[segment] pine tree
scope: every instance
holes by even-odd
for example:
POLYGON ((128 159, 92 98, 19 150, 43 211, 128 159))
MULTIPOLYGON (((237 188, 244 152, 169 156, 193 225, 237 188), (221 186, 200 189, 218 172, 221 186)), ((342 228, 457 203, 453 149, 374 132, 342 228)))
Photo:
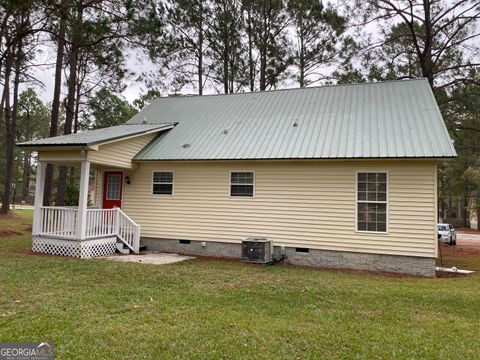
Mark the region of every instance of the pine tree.
POLYGON ((346 23, 346 19, 331 8, 325 8, 320 0, 290 0, 288 3, 288 11, 292 19, 292 25, 295 32, 296 48, 294 59, 294 63, 298 70, 298 75, 297 77, 300 87, 304 87, 314 82, 327 78, 327 74, 321 71, 337 62, 341 50, 339 46, 342 39, 341 36, 345 30, 346 23))
POLYGON ((223 93, 233 93, 239 91, 248 83, 246 59, 245 55, 246 47, 242 40, 244 27, 241 8, 241 2, 237 0, 216 0, 212 6, 212 17, 211 24, 206 32, 206 37, 210 46, 210 55, 212 59, 212 63, 210 67, 212 73, 211 77, 217 82, 223 85, 223 93))
POLYGON ((243 0, 243 7, 246 14, 246 24, 247 34, 249 38, 249 51, 250 81, 250 86, 253 90, 253 83, 256 82, 253 66, 257 62, 252 58, 255 51, 258 55, 258 76, 259 90, 262 91, 273 88, 276 88, 287 73, 287 69, 293 62, 291 44, 289 40, 287 30, 290 20, 285 10, 285 6, 282 0, 243 0))

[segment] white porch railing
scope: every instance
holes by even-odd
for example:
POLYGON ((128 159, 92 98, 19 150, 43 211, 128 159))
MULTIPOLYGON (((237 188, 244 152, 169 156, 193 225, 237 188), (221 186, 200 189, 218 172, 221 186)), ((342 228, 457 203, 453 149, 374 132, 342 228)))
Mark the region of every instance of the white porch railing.
POLYGON ((140 244, 139 240, 140 238, 140 226, 137 224, 120 209, 116 208, 118 217, 117 228, 117 237, 133 251, 133 252, 138 253, 140 244))
MULTIPOLYGON (((138 254, 140 245, 140 227, 119 208, 109 209, 100 209, 88 208, 86 214, 86 221, 85 238, 88 239, 115 236, 134 252, 138 254)), ((37 232, 40 235, 76 240, 80 240, 78 229, 78 209, 74 207, 66 207, 40 206, 40 215, 39 228, 37 232)))
POLYGON ((116 230, 116 219, 117 209, 87 209, 86 232, 86 238, 109 236, 117 235, 116 230))
POLYGON ((41 228, 39 234, 43 235, 56 236, 64 238, 73 239, 77 236, 76 230, 77 216, 78 211, 74 208, 70 207, 52 207, 54 206, 47 207, 41 206, 41 219, 40 224, 41 228))

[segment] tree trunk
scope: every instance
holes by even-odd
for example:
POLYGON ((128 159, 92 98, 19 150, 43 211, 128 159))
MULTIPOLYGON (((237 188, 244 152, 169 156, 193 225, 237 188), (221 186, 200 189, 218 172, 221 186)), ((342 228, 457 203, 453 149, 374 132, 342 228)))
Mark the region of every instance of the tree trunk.
POLYGON ((305 69, 304 64, 303 53, 301 53, 300 56, 300 68, 299 66, 300 71, 299 80, 299 84, 300 88, 306 87, 305 86, 305 69))
POLYGON ((449 191, 448 202, 448 209, 449 213, 447 213, 447 217, 449 217, 451 212, 452 212, 452 197, 449 191))
POLYGON ((467 219, 468 217, 468 199, 469 191, 467 182, 465 180, 464 185, 464 190, 462 215, 463 217, 463 226, 466 227, 468 226, 469 219, 467 219))
POLYGON ((200 96, 203 95, 203 34, 203 10, 202 3, 200 0, 200 10, 199 8, 200 14, 199 30, 198 43, 198 82, 199 86, 198 93, 200 96))
POLYGON ((300 21, 299 25, 300 29, 299 40, 300 44, 299 45, 299 72, 300 70, 299 79, 299 84, 300 88, 306 87, 305 86, 305 53, 304 44, 303 27, 303 23, 300 21))
POLYGON ((30 154, 26 153, 24 156, 23 161, 23 170, 22 185, 23 183, 22 190, 22 201, 26 202, 29 195, 30 174, 30 166, 31 166, 30 162, 31 158, 30 159, 30 154))
POLYGON ((425 27, 424 52, 420 58, 422 62, 422 70, 423 76, 427 78, 431 88, 433 91, 434 83, 432 53, 432 45, 433 39, 432 32, 431 9, 431 5, 430 0, 423 0, 424 8, 425 19, 424 26, 425 27))
MULTIPOLYGON (((16 51, 15 58, 16 58, 15 65, 14 90, 13 93, 13 109, 10 108, 10 94, 8 82, 10 74, 5 77, 5 83, 4 88, 7 89, 5 100, 6 114, 6 124, 5 129, 6 135, 5 139, 6 145, 6 162, 5 171, 4 190, 1 210, 0 208, 0 213, 5 214, 9 211, 11 201, 12 179, 13 175, 14 153, 16 126, 16 119, 18 104, 18 90, 20 79, 22 57, 22 39, 20 37, 16 51)), ((14 49, 12 49, 12 53, 8 56, 11 56, 10 65, 13 63, 14 49)))
POLYGON ((442 219, 446 217, 446 207, 445 200, 442 198, 440 201, 440 216, 442 219))
POLYGON ((476 210, 474 211, 476 211, 477 229, 480 229, 480 206, 479 208, 480 203, 480 199, 477 194, 477 196, 475 202, 476 210))
POLYGON ((253 58, 253 43, 252 34, 251 13, 251 9, 248 9, 247 14, 247 21, 248 41, 249 63, 249 77, 250 91, 253 92, 255 88, 255 72, 253 58))
MULTIPOLYGON (((60 106, 60 100, 62 84, 63 56, 64 58, 65 41, 66 25, 64 15, 64 5, 62 1, 60 15, 59 31, 58 35, 57 48, 55 72, 55 80, 51 114, 50 123, 50 129, 49 136, 52 137, 57 136, 59 116, 60 106)), ((45 180, 44 198, 43 201, 44 205, 48 206, 51 202, 51 198, 53 187, 54 166, 52 164, 48 164, 46 169, 45 180)))
POLYGON ((9 96, 9 91, 8 87, 10 79, 11 70, 13 61, 13 59, 8 53, 7 55, 5 64, 4 79, 3 78, 4 85, 0 102, 0 121, 3 121, 4 111, 7 97, 9 96))
POLYGON ((4 187, 4 192, 2 200, 2 206, 0 210, 0 213, 6 214, 9 209, 9 202, 11 182, 11 164, 13 159, 8 159, 9 138, 12 136, 10 123, 11 123, 10 93, 10 81, 11 71, 13 64, 13 53, 14 49, 12 47, 6 57, 5 63, 4 80, 4 85, 1 102, 0 116, 3 117, 5 114, 5 149, 7 154, 4 187), (10 161, 10 176, 8 175, 9 163, 10 161))
POLYGON ((267 56, 267 50, 268 36, 267 15, 263 12, 263 18, 262 41, 259 47, 260 55, 260 80, 259 78, 260 91, 266 91, 266 78, 267 56))
POLYGON ((228 50, 225 44, 225 47, 223 51, 223 78, 224 92, 226 95, 229 91, 229 75, 228 66, 229 68, 228 50))
MULTIPOLYGON (((77 70, 79 50, 80 44, 79 33, 81 26, 83 13, 83 9, 79 5, 77 12, 75 23, 72 30, 72 43, 68 60, 69 64, 69 77, 67 83, 68 87, 66 109, 66 114, 64 128, 64 134, 66 135, 71 134, 73 122, 75 115, 75 100, 77 80, 77 70)), ((59 171, 59 175, 57 188, 56 205, 59 206, 64 206, 65 201, 66 178, 68 170, 66 166, 60 166, 59 171)))
POLYGON ((74 126, 74 133, 77 133, 79 124, 78 125, 79 113, 80 106, 81 92, 81 85, 79 82, 77 85, 75 99, 75 107, 74 126))
MULTIPOLYGON (((0 42, 4 41, 2 40, 6 31, 7 31, 8 21, 11 12, 9 8, 4 15, 0 27, 0 42)), ((4 57, 0 57, 0 71, 2 68, 4 57)), ((3 116, 0 116, 0 120, 2 117, 3 116)))
POLYGON ((229 61, 229 82, 228 80, 229 86, 229 91, 230 93, 234 93, 234 81, 237 71, 236 65, 235 62, 234 54, 232 54, 229 61))
POLYGON ((259 78, 260 86, 260 91, 265 91, 266 89, 266 50, 262 49, 261 51, 260 58, 260 80, 259 78))

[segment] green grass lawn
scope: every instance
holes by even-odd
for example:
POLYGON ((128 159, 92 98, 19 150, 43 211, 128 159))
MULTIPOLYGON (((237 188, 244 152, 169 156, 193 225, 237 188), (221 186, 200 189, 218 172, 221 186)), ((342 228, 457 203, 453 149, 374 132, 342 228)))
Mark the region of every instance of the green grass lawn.
MULTIPOLYGON (((480 351, 480 276, 429 279, 386 276, 375 274, 361 274, 279 266, 254 266, 231 262, 198 259, 164 266, 95 260, 82 260, 29 253, 31 239, 28 227, 31 222, 31 212, 17 211, 15 218, 0 218, 0 230, 12 230, 23 234, 0 237, 0 341, 54 341, 57 359, 167 359, 171 358, 226 359, 256 359, 379 358, 478 359, 480 351)), ((470 259, 470 264, 480 269, 480 259, 470 259)))

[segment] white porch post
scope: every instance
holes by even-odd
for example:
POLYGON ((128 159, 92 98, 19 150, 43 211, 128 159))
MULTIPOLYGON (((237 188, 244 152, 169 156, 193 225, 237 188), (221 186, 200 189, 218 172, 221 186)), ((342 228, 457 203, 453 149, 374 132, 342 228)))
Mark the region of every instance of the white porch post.
POLYGON ((36 235, 40 234, 41 230, 42 220, 42 211, 44 192, 46 163, 41 161, 40 160, 37 164, 36 181, 34 207, 33 221, 32 228, 32 235, 36 235))
POLYGON ((77 217, 77 237, 82 240, 86 238, 86 228, 88 197, 89 176, 90 168, 90 161, 84 160, 81 164, 81 175, 80 179, 79 200, 78 210, 77 217))

